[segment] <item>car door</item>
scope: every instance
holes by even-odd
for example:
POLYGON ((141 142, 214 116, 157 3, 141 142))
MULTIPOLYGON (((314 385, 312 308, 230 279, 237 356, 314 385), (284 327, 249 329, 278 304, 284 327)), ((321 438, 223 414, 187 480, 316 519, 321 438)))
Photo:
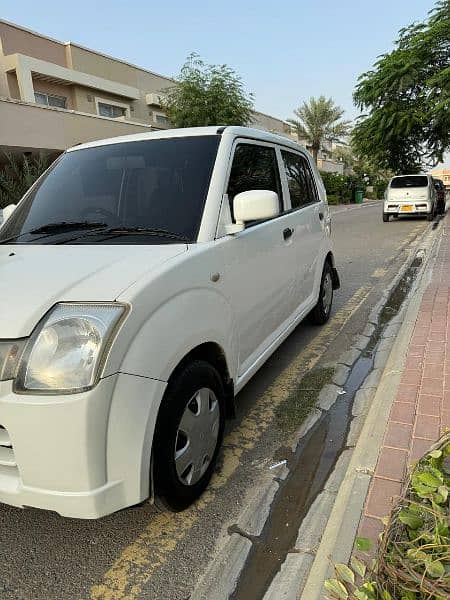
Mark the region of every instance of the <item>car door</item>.
POLYGON ((295 285, 298 311, 302 312, 306 308, 315 302, 316 288, 321 274, 323 257, 322 247, 325 233, 327 206, 320 200, 311 166, 306 155, 282 147, 281 152, 283 166, 288 185, 291 223, 294 231, 292 237, 295 275, 296 281, 295 285))
POLYGON ((222 288, 232 306, 236 318, 239 342, 239 375, 243 375, 279 335, 280 328, 290 315, 295 293, 295 277, 287 265, 292 254, 292 241, 289 233, 291 216, 285 212, 278 160, 275 145, 252 140, 237 140, 234 144, 224 198, 229 217, 233 217, 233 198, 240 192, 258 189, 272 190, 278 194, 280 202, 280 215, 274 218, 247 224, 243 231, 233 235, 226 235, 217 241, 216 251, 223 269, 222 288))

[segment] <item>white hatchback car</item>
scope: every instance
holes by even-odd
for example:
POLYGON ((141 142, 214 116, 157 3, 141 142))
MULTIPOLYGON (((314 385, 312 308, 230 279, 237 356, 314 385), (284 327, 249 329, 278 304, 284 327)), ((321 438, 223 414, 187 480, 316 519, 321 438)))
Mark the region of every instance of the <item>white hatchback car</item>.
POLYGON ((426 216, 429 221, 433 220, 437 213, 437 199, 436 192, 432 176, 428 175, 402 175, 396 176, 391 179, 387 188, 384 202, 383 215, 383 221, 388 222, 390 216, 396 217, 405 215, 426 216))
POLYGON ((234 127, 210 127, 141 134, 79 145, 65 152, 27 193, 0 231, 0 501, 11 505, 39 507, 72 517, 97 518, 153 496, 172 510, 182 510, 199 496, 212 476, 223 433, 225 417, 233 413, 234 397, 308 312, 317 324, 328 320, 334 291, 339 285, 330 239, 330 220, 324 187, 310 155, 289 139, 256 130, 234 127))

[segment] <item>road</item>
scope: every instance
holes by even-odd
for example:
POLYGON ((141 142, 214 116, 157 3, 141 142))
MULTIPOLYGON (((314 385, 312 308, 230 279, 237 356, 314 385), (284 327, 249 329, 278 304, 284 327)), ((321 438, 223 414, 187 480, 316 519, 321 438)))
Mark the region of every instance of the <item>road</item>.
POLYGON ((92 598, 96 600, 141 599, 181 600, 187 598, 214 552, 216 545, 227 533, 228 527, 235 523, 283 441, 283 433, 276 424, 274 410, 303 364, 330 364, 349 347, 354 336, 363 330, 369 313, 397 272, 405 257, 405 251, 430 224, 423 220, 407 219, 382 224, 380 203, 370 203, 359 206, 333 208, 333 234, 342 287, 336 295, 333 316, 325 332, 306 323, 300 325, 238 396, 238 417, 228 425, 220 468, 209 489, 196 506, 180 514, 159 513, 149 504, 126 510, 98 521, 68 520, 54 514, 32 509, 22 510, 0 505, 0 599, 5 600, 36 600, 92 598))

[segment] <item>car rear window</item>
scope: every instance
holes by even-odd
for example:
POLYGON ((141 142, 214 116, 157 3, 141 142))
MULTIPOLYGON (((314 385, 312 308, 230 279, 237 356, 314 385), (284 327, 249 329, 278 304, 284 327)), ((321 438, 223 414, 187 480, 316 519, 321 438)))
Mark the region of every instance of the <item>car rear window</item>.
POLYGON ((392 179, 390 186, 392 188, 399 188, 422 187, 428 187, 428 178, 425 176, 400 176, 392 179))

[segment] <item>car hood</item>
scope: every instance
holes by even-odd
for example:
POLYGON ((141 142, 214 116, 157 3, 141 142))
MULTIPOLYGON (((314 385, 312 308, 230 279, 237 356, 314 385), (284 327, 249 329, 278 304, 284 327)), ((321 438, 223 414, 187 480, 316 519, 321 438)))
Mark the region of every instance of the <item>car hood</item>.
POLYGON ((186 244, 167 244, 165 245, 107 245, 0 245, 0 339, 15 338, 28 336, 41 318, 58 301, 113 301, 140 277, 187 250, 186 244))

